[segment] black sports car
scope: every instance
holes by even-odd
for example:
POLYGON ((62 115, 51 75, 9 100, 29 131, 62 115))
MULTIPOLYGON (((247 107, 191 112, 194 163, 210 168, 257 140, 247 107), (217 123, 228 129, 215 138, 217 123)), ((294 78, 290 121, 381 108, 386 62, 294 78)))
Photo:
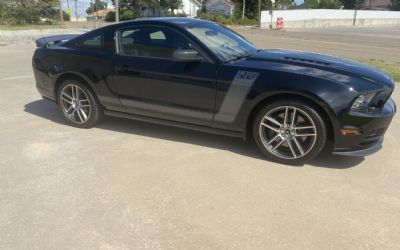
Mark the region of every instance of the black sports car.
POLYGON ((102 119, 103 115, 117 116, 244 138, 253 137, 260 150, 270 159, 287 164, 300 164, 318 155, 328 140, 333 141, 333 154, 361 156, 375 152, 381 148, 383 137, 395 113, 395 105, 390 97, 394 89, 394 80, 388 75, 376 69, 354 62, 334 57, 297 51, 258 49, 244 38, 226 27, 208 21, 186 18, 155 18, 123 22, 97 29, 81 35, 70 35, 47 37, 36 40, 37 48, 33 56, 33 67, 37 88, 43 97, 56 102, 67 122, 74 126, 84 128, 92 127, 102 119))

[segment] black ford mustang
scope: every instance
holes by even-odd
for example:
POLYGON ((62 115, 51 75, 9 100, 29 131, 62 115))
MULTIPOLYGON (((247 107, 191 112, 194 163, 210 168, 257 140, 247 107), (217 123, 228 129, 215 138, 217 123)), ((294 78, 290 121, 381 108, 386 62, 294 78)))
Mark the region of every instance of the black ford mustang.
POLYGON ((33 67, 37 88, 43 97, 57 102, 64 117, 71 125, 83 128, 93 127, 105 115, 122 117, 245 138, 251 135, 262 152, 271 159, 281 163, 300 164, 316 156, 328 140, 333 141, 333 153, 358 156, 370 154, 380 149, 384 134, 395 113, 395 105, 390 97, 394 89, 394 81, 389 75, 368 66, 334 57, 297 51, 277 50, 260 50, 244 38, 225 27, 208 21, 185 18, 157 18, 137 20, 115 24, 91 31, 85 34, 48 37, 37 40, 37 48, 33 57, 33 67))

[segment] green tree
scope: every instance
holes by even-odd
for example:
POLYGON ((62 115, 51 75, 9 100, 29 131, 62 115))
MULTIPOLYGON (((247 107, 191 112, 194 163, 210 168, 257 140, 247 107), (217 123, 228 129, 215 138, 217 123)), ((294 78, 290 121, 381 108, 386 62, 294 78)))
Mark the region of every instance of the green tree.
MULTIPOLYGON (((245 17, 249 19, 258 19, 258 0, 246 0, 245 9, 245 17)), ((231 1, 236 4, 234 8, 233 13, 235 19, 240 19, 242 15, 243 4, 243 0, 233 0, 231 1)), ((261 0, 261 10, 267 10, 271 9, 272 4, 270 0, 261 0)))
POLYGON ((395 10, 399 11, 400 9, 400 0, 391 0, 392 6, 391 4, 391 9, 394 10, 395 10))
POLYGON ((102 10, 107 8, 107 2, 99 0, 94 0, 94 3, 93 0, 90 3, 89 7, 86 9, 86 13, 89 14, 93 14, 91 13, 95 12, 99 10, 102 10))
MULTIPOLYGON (((342 2, 339 0, 306 0, 304 1, 305 5, 309 8, 316 9, 338 9, 342 6, 342 2)), ((342 0, 345 1, 347 0, 342 0)), ((348 0, 351 1, 353 0, 348 0)))
POLYGON ((0 20, 2 23, 15 24, 31 24, 36 23, 47 22, 51 23, 59 19, 59 10, 58 8, 59 4, 58 0, 1 0, 0 9, 0 20))
MULTIPOLYGON (((120 0, 118 1, 119 5, 119 10, 134 10, 143 2, 140 0, 120 0)), ((112 3, 115 7, 115 0, 112 0, 112 3)))
POLYGON ((171 13, 174 13, 174 10, 178 9, 183 5, 182 0, 160 0, 160 5, 161 7, 171 11, 171 13))
POLYGON ((288 9, 292 9, 296 4, 294 0, 276 0, 275 4, 274 4, 275 9, 284 10, 288 9))
POLYGON ((364 5, 365 1, 366 0, 342 0, 342 3, 345 9, 359 9, 364 5))

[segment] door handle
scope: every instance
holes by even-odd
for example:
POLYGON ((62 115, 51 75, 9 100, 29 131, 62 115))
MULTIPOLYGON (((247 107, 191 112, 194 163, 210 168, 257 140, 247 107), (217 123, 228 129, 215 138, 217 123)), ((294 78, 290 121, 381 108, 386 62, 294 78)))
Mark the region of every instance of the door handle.
POLYGON ((134 69, 133 68, 128 66, 129 65, 124 65, 120 66, 116 66, 115 69, 117 72, 118 73, 122 75, 136 76, 140 76, 141 74, 141 72, 134 69))

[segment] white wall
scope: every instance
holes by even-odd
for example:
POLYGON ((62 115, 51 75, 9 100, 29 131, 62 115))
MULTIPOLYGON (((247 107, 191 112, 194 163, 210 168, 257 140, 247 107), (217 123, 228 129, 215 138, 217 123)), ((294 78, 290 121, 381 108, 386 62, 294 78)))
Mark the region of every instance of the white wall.
MULTIPOLYGON (((352 25, 354 16, 354 10, 341 10, 319 9, 315 9, 311 10, 279 10, 273 11, 272 22, 273 27, 275 27, 277 17, 283 17, 285 28, 298 27, 321 27, 344 26, 352 25)), ((359 10, 357 12, 357 20, 356 25, 360 26, 392 24, 400 24, 400 11, 381 11, 359 10)), ((271 20, 271 16, 268 11, 262 11, 261 18, 262 27, 269 27, 271 20)))
POLYGON ((180 14, 184 13, 189 17, 195 17, 197 16, 197 12, 200 8, 201 7, 197 5, 192 2, 193 1, 187 0, 183 0, 181 9, 175 10, 175 14, 180 14))

